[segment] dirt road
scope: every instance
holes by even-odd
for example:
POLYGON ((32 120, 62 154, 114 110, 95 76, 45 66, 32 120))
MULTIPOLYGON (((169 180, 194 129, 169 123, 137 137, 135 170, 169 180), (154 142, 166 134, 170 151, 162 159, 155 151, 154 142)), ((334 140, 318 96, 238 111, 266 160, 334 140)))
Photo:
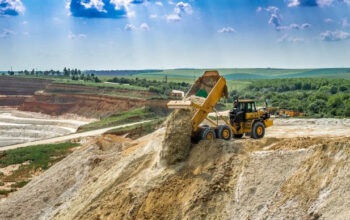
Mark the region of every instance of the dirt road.
POLYGON ((131 126, 148 122, 151 120, 147 120, 145 121, 144 121, 117 126, 106 128, 91 131, 79 133, 72 134, 70 135, 53 138, 44 140, 30 142, 3 147, 0 148, 0 151, 4 151, 18 148, 36 145, 49 144, 68 141, 74 139, 92 136, 95 136, 100 135, 110 130, 120 128, 131 126))

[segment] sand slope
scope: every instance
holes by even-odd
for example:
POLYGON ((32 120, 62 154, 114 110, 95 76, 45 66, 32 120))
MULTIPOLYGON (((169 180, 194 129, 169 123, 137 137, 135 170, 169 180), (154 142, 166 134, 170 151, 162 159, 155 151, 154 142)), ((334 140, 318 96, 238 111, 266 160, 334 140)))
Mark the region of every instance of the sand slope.
POLYGON ((334 137, 292 137, 284 138, 278 135, 260 140, 245 139, 228 142, 222 141, 202 141, 192 147, 186 160, 171 166, 163 166, 160 162, 160 155, 165 129, 163 128, 151 134, 135 141, 108 135, 95 140, 85 145, 35 179, 19 191, 0 203, 0 219, 318 219, 348 219, 350 215, 350 137, 346 135, 334 137))

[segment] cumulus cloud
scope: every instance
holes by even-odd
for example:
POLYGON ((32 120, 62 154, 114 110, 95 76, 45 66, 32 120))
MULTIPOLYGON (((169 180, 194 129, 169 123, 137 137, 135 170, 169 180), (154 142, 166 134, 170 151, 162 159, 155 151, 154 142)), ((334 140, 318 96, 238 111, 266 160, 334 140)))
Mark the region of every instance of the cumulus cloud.
POLYGON ((155 4, 159 6, 163 6, 163 3, 159 1, 155 2, 155 4))
POLYGON ((71 15, 76 17, 99 18, 113 18, 117 19, 131 16, 134 13, 129 10, 129 6, 132 4, 141 4, 147 1, 145 0, 70 0, 67 5, 67 8, 69 8, 71 15))
POLYGON ((126 26, 124 28, 125 30, 130 31, 136 30, 136 29, 135 25, 131 24, 126 24, 126 26))
POLYGON ((25 8, 21 0, 0 0, 0 16, 16 16, 24 12, 25 10, 25 8))
POLYGON ((140 25, 140 29, 145 31, 149 31, 150 29, 149 25, 147 23, 143 23, 140 25))
POLYGON ((167 16, 167 20, 170 21, 180 21, 185 14, 193 14, 192 7, 189 3, 179 2, 175 5, 174 12, 174 13, 167 16))
POLYGON ((275 28, 278 30, 303 30, 307 29, 311 27, 311 24, 307 23, 305 23, 300 25, 298 24, 291 24, 287 26, 279 26, 275 28))
POLYGON ((126 24, 124 28, 124 30, 129 31, 141 30, 144 31, 149 31, 150 29, 149 25, 147 23, 143 23, 138 27, 137 27, 133 24, 126 24))
POLYGON ((265 9, 270 15, 270 18, 268 22, 268 23, 272 25, 277 29, 281 26, 281 16, 279 10, 280 9, 274 6, 271 6, 265 9))
POLYGON ((67 37, 70 39, 82 39, 87 38, 87 35, 83 34, 76 34, 70 33, 67 37))
MULTIPOLYGON (((269 13, 270 17, 268 21, 268 23, 274 27, 276 31, 287 30, 304 30, 311 27, 311 24, 307 23, 302 24, 300 25, 298 24, 282 25, 282 16, 280 13, 280 9, 274 6, 271 6, 266 8, 265 9, 265 11, 269 13)), ((261 12, 264 8, 260 7, 258 7, 257 12, 261 12)))
POLYGON ((149 18, 153 19, 158 18, 158 15, 156 14, 150 14, 149 18))
POLYGON ((171 14, 167 16, 167 20, 170 21, 180 21, 181 19, 181 17, 177 14, 171 14))
POLYGON ((322 40, 325 41, 340 41, 350 39, 350 33, 349 33, 342 31, 336 30, 338 31, 326 31, 320 34, 322 40))
POLYGON ((15 32, 11 30, 7 29, 3 29, 3 30, 0 34, 0 38, 6 38, 10 37, 10 36, 15 34, 15 32))
POLYGON ((220 33, 235 33, 236 32, 234 28, 227 26, 229 27, 224 27, 218 30, 217 32, 220 33))

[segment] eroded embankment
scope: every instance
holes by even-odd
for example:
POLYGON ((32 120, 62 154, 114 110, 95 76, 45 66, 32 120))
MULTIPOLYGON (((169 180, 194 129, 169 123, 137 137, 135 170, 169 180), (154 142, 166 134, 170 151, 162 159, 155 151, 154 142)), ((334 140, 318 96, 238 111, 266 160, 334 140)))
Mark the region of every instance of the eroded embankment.
POLYGON ((0 106, 8 106, 15 107, 23 111, 38 112, 55 116, 67 114, 68 113, 90 118, 98 118, 108 116, 116 112, 124 111, 145 106, 151 107, 154 111, 159 112, 167 111, 166 104, 167 100, 150 100, 158 95, 149 91, 124 89, 109 87, 103 87, 68 84, 63 84, 53 83, 49 80, 45 80, 37 78, 25 78, 0 76, 0 106))
POLYGON ((88 143, 38 177, 0 204, 0 219, 7 219, 138 219, 197 219, 206 218, 229 219, 284 219, 305 217, 327 219, 344 219, 349 216, 350 194, 348 187, 350 171, 350 137, 324 138, 320 137, 310 138, 301 137, 291 138, 267 138, 260 140, 245 139, 228 142, 222 141, 201 141, 198 145, 193 145, 186 160, 168 167, 160 163, 160 155, 165 128, 135 141, 108 135, 88 143))
POLYGON ((104 117, 118 111, 124 111, 140 107, 145 106, 146 102, 145 100, 129 98, 121 98, 105 96, 95 95, 73 94, 35 94, 31 99, 26 99, 22 106, 18 108, 23 111, 28 111, 39 112, 52 115, 61 115, 69 113, 74 114, 81 116, 87 117, 94 118, 104 117))

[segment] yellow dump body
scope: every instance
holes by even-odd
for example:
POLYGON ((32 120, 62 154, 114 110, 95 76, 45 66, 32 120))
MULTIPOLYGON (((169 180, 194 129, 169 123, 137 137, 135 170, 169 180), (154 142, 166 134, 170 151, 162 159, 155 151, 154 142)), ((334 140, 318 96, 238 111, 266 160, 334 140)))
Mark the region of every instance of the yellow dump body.
POLYGON ((211 112, 218 102, 223 96, 227 98, 228 94, 225 78, 221 77, 217 71, 207 71, 202 77, 198 78, 189 91, 185 97, 185 101, 171 101, 167 104, 169 108, 181 108, 194 107, 199 110, 197 110, 192 119, 193 125, 193 130, 195 133, 198 129, 198 127, 206 118, 209 122, 217 124, 211 120, 207 118, 208 114, 211 112), (201 90, 202 90, 208 93, 207 97, 202 105, 198 105, 190 101, 186 101, 186 98, 197 94, 201 90))

